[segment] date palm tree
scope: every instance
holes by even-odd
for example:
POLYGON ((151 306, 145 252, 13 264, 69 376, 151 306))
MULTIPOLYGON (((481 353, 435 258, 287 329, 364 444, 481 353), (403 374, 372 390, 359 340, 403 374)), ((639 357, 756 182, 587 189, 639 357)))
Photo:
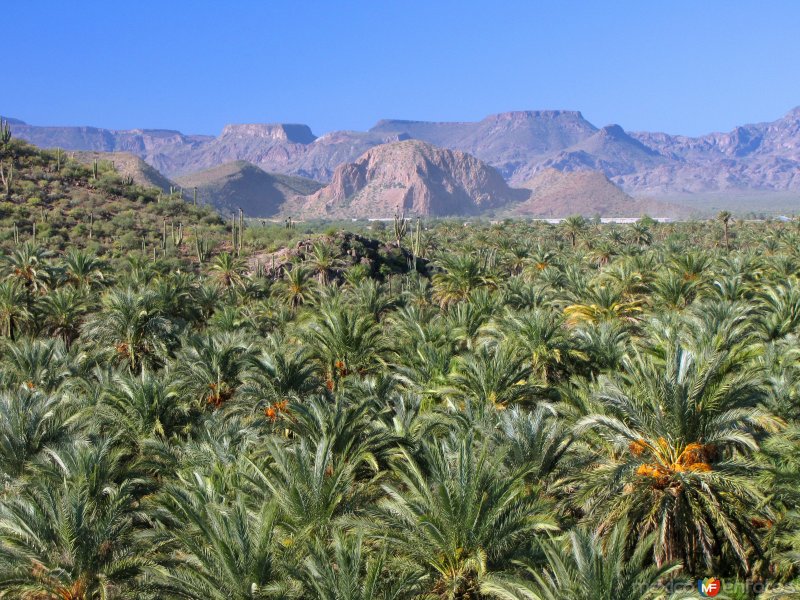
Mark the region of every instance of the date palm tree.
POLYGON ((560 226, 563 229, 570 240, 572 248, 576 246, 578 237, 582 235, 588 229, 588 224, 585 218, 580 215, 572 215, 563 220, 560 226))
POLYGON ((542 549, 547 562, 544 571, 529 567, 527 579, 507 580, 496 578, 483 585, 481 590, 501 600, 673 600, 697 598, 693 584, 690 590, 672 593, 666 583, 680 571, 680 564, 653 565, 649 558, 654 541, 654 534, 641 539, 629 555, 628 524, 623 521, 616 525, 606 539, 595 532, 575 528, 564 540, 554 539, 542 543, 542 549))
POLYGON ((238 600, 269 600, 288 597, 289 586, 280 569, 276 555, 275 526, 275 507, 268 503, 253 509, 240 492, 232 499, 228 498, 208 480, 196 475, 167 487, 159 502, 157 516, 159 524, 152 537, 160 550, 160 562, 165 568, 157 572, 152 580, 152 585, 159 593, 159 597, 179 599, 238 600))
POLYGON ((670 338, 652 354, 637 352, 624 360, 619 376, 602 378, 595 397, 603 411, 583 418, 577 425, 576 434, 597 433, 597 437, 588 438, 598 458, 594 467, 574 475, 582 487, 577 499, 591 521, 605 528, 626 517, 641 536, 656 532, 655 560, 660 566, 680 559, 691 574, 714 566, 723 549, 732 553, 745 569, 750 563, 752 552, 761 553, 760 536, 751 519, 771 519, 771 512, 752 476, 756 467, 748 457, 758 448, 758 432, 776 427, 776 420, 759 407, 765 394, 761 372, 741 355, 742 348, 730 345, 724 348, 689 348, 670 338))
POLYGON ((37 307, 43 318, 45 329, 52 335, 60 337, 68 349, 74 340, 78 337, 83 319, 87 311, 87 306, 84 293, 79 289, 64 287, 53 291, 42 298, 37 307))
POLYGON ((457 403, 473 403, 484 409, 488 407, 502 409, 521 403, 531 403, 535 397, 535 388, 528 382, 533 369, 524 355, 506 344, 499 344, 493 347, 484 346, 473 353, 458 357, 450 377, 450 385, 441 391, 457 403))
POLYGON ((76 460, 67 462, 70 468, 59 477, 41 475, 33 480, 21 492, 0 502, 0 595, 16 598, 59 598, 71 600, 87 600, 123 596, 134 592, 139 577, 151 567, 137 529, 138 522, 136 485, 128 480, 118 481, 98 479, 95 449, 75 447, 76 460))
POLYGON ((55 392, 70 375, 68 356, 63 341, 56 339, 50 339, 26 338, 4 348, 0 362, 0 372, 2 379, 0 386, 9 389, 13 389, 22 386, 32 390, 36 389, 50 393, 55 392))
POLYGON ((724 210, 717 214, 717 220, 723 224, 724 235, 724 239, 726 251, 730 252, 729 235, 729 225, 732 218, 732 214, 728 211, 724 210))
POLYGON ((316 288, 315 283, 312 277, 312 272, 306 268, 301 266, 296 266, 289 270, 285 271, 285 275, 274 288, 279 298, 283 299, 291 308, 296 310, 301 305, 306 304, 313 300, 316 294, 316 288))
POLYGON ((480 586, 488 576, 513 570, 512 562, 518 551, 528 545, 536 535, 556 529, 550 508, 534 491, 527 491, 521 474, 506 471, 484 447, 476 446, 469 437, 462 440, 441 440, 425 444, 419 461, 409 455, 396 469, 396 483, 386 484, 388 497, 379 504, 381 520, 387 524, 375 526, 374 535, 388 543, 393 549, 424 569, 426 574, 424 582, 430 597, 453 599, 481 599, 480 586))
POLYGON ((333 306, 322 311, 319 319, 311 323, 305 335, 311 346, 311 355, 318 360, 325 372, 329 388, 333 388, 340 379, 350 374, 364 375, 373 371, 384 363, 383 357, 385 346, 381 330, 370 316, 358 314, 340 307, 333 306))
POLYGON ((337 523, 363 515, 366 507, 375 496, 376 490, 367 482, 360 484, 356 483, 355 472, 367 457, 350 454, 347 460, 339 460, 333 450, 331 439, 325 435, 314 441, 301 438, 299 442, 279 440, 275 438, 266 440, 266 448, 270 459, 259 473, 258 481, 272 494, 277 506, 281 532, 286 546, 293 548, 296 557, 302 556, 304 544, 329 537, 337 523))
POLYGON ((105 389, 101 404, 98 408, 100 419, 113 431, 121 431, 128 436, 133 444, 138 445, 142 440, 152 437, 167 439, 179 433, 188 420, 188 407, 182 403, 176 389, 171 388, 162 378, 148 370, 143 370, 141 374, 119 373, 114 375, 110 385, 105 389))
POLYGON ((158 358, 167 354, 174 345, 177 331, 173 323, 162 315, 158 307, 158 296, 148 289, 139 290, 114 288, 102 296, 100 310, 85 326, 81 334, 84 339, 98 345, 105 351, 109 351, 128 366, 131 371, 139 372, 144 364, 158 363, 158 358))
POLYGON ((499 338, 507 340, 510 345, 517 348, 528 356, 532 373, 542 382, 553 382, 571 361, 582 357, 576 346, 569 338, 564 319, 543 308, 536 308, 530 311, 518 312, 509 311, 487 328, 487 333, 499 338))
POLYGON ((0 392, 0 473, 6 486, 13 481, 25 481, 22 477, 35 472, 35 463, 48 453, 57 453, 60 446, 69 442, 74 430, 70 423, 70 413, 65 404, 58 396, 46 394, 23 385, 17 390, 0 392))
POLYGON ((574 325, 584 322, 595 323, 612 320, 634 321, 638 319, 642 309, 640 300, 625 298, 620 290, 604 285, 591 285, 579 293, 575 302, 564 309, 564 313, 567 318, 567 324, 574 325))
POLYGON ((252 351, 250 342, 240 334, 232 333, 224 333, 216 335, 208 334, 193 338, 179 356, 175 375, 183 395, 191 402, 202 406, 207 404, 217 408, 230 400, 242 384, 252 351))
POLYGON ((73 248, 64 255, 63 262, 63 267, 68 280, 71 284, 81 288, 93 288, 103 283, 105 279, 104 272, 105 264, 95 256, 86 250, 73 248))
POLYGON ((442 255, 435 263, 440 270, 433 275, 432 280, 434 290, 433 295, 435 300, 439 302, 443 307, 466 299, 473 290, 488 284, 490 280, 486 271, 479 258, 474 255, 456 253, 442 255))
POLYGON ((311 600, 400 600, 415 598, 419 592, 419 573, 408 567, 398 572, 397 566, 388 560, 388 549, 373 549, 364 543, 363 534, 357 533, 348 535, 337 531, 328 546, 318 541, 310 546, 307 556, 295 575, 302 585, 302 597, 311 600))
POLYGON ((50 267, 47 260, 52 254, 43 248, 27 242, 19 246, 15 247, 13 251, 3 257, 3 271, 7 277, 21 284, 30 298, 35 294, 39 294, 46 289, 46 285, 49 278, 48 271, 50 267))
POLYGON ((14 340, 18 330, 31 318, 31 313, 26 304, 26 295, 23 287, 13 280, 7 280, 5 281, 0 281, 0 336, 14 340))
POLYGON ((222 252, 214 258, 210 266, 210 270, 218 283, 225 289, 229 289, 242 283, 242 277, 245 267, 245 263, 239 258, 227 252, 222 252))
MULTIPOLYGON (((237 403, 246 406, 251 413, 265 411, 272 405, 290 402, 308 395, 319 388, 321 384, 319 378, 315 376, 315 370, 304 349, 298 348, 293 351, 281 348, 279 344, 274 344, 278 347, 271 351, 263 351, 259 354, 252 354, 245 357, 247 362, 242 377, 243 382, 237 393, 237 403)), ((237 410, 241 407, 231 408, 237 410)))
POLYGON ((327 285, 331 271, 339 265, 339 260, 330 245, 322 243, 317 243, 313 245, 310 256, 308 258, 307 262, 312 269, 317 275, 319 284, 323 286, 327 285))

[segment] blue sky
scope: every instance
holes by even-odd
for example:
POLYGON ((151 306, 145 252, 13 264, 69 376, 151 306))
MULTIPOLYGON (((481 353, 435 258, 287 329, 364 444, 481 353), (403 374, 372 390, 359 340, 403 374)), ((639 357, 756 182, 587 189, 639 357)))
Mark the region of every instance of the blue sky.
POLYGON ((365 129, 381 118, 436 120, 476 120, 495 112, 526 109, 578 109, 597 126, 616 122, 629 130, 646 129, 693 135, 776 118, 800 103, 800 2, 760 0, 519 1, 382 0, 364 1, 182 1, 94 2, 25 0, 5 2, 2 12, 0 112, 37 124, 85 124, 116 128, 173 128, 189 133, 218 133, 224 124, 235 122, 299 122, 309 124, 317 135, 335 129, 365 129))

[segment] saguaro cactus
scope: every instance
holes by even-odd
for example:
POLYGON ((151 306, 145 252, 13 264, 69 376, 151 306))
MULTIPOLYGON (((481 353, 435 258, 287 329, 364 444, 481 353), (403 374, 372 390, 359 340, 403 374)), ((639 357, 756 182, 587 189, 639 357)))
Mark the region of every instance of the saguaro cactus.
POLYGON ((417 217, 414 230, 412 234, 412 246, 411 246, 413 262, 413 270, 416 271, 417 269, 417 257, 420 256, 421 250, 421 228, 422 230, 421 222, 419 217, 417 217))
POLYGON ((8 121, 4 119, 0 119, 0 142, 3 146, 7 146, 10 142, 12 138, 11 130, 8 121))
POLYGON ((173 244, 177 249, 182 244, 183 238, 183 232, 182 223, 179 223, 177 231, 174 227, 174 221, 172 224, 172 236, 173 244))
POLYGON ((2 164, 0 164, 0 180, 3 184, 5 189, 5 193, 6 197, 10 197, 10 189, 13 182, 14 173, 13 168, 13 163, 11 163, 7 172, 4 169, 2 164))
POLYGON ((397 213, 394 214, 394 232, 396 243, 397 248, 400 248, 402 239, 404 238, 407 232, 408 224, 408 219, 406 219, 404 212, 399 217, 397 213))
POLYGON ((201 239, 196 230, 194 230, 193 234, 195 242, 195 248, 198 260, 201 265, 208 259, 210 252, 209 242, 205 239, 201 239))

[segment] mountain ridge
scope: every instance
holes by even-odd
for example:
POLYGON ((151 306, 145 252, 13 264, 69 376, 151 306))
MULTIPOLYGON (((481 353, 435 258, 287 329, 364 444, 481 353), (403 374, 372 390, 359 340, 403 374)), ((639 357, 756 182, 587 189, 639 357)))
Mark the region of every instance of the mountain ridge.
POLYGON ((520 184, 548 167, 564 171, 599 170, 628 193, 639 196, 676 193, 685 194, 730 190, 800 191, 800 105, 774 121, 742 125, 727 132, 717 132, 695 137, 655 132, 628 132, 616 124, 599 128, 585 119, 580 111, 564 110, 511 111, 490 115, 479 121, 438 122, 382 118, 367 131, 332 131, 317 137, 306 124, 228 124, 218 136, 189 135, 166 129, 111 130, 91 127, 38 127, 15 119, 10 121, 13 134, 40 146, 79 150, 132 152, 169 177, 176 177, 236 160, 245 160, 267 171, 330 182, 338 165, 352 162, 371 147, 415 138, 444 148, 466 152, 496 168, 510 184, 520 184))

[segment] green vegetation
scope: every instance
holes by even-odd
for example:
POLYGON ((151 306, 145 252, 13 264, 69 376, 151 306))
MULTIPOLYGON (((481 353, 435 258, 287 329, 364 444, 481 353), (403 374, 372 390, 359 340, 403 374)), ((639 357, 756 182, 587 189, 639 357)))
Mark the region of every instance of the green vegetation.
POLYGON ((108 164, 81 166, 62 155, 36 151, 11 139, 3 147, 4 174, 15 171, 3 209, 0 265, 0 598, 51 599, 503 599, 623 600, 697 597, 693 581, 710 575, 771 591, 763 598, 789 598, 800 567, 800 351, 800 229, 795 222, 747 223, 725 218, 702 223, 607 225, 576 217, 560 225, 511 221, 496 224, 407 221, 326 225, 264 223, 237 216, 230 227, 201 207, 120 181, 108 164))

